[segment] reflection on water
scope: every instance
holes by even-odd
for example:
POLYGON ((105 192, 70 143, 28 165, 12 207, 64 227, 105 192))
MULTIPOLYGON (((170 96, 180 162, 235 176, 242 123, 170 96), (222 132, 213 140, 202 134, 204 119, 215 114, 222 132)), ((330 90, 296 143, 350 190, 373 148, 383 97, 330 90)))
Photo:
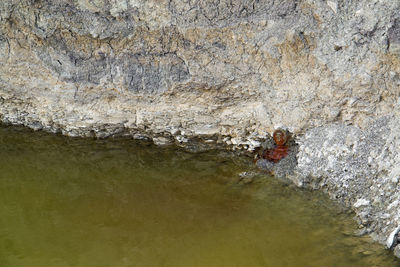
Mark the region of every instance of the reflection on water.
POLYGON ((272 178, 259 175, 251 185, 238 184, 238 174, 253 167, 245 160, 216 152, 210 153, 192 154, 174 149, 163 149, 129 140, 98 140, 76 139, 31 132, 26 129, 2 127, 0 134, 0 266, 175 266, 251 266, 398 266, 399 262, 380 246, 371 242, 369 238, 353 237, 356 227, 351 218, 323 196, 295 188, 281 183, 272 178))

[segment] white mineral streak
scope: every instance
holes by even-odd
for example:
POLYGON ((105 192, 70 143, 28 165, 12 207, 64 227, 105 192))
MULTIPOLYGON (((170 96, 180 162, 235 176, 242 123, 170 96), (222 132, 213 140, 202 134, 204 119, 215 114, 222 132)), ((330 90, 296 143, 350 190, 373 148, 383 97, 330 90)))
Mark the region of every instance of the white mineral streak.
POLYGON ((370 203, 370 201, 365 199, 361 199, 361 198, 359 199, 352 205, 356 208, 358 208, 362 206, 368 206, 370 203))
POLYGON ((397 228, 392 231, 388 237, 388 238, 386 242, 386 246, 387 248, 391 248, 393 245, 395 241, 395 236, 399 233, 400 229, 400 226, 397 227, 397 228))

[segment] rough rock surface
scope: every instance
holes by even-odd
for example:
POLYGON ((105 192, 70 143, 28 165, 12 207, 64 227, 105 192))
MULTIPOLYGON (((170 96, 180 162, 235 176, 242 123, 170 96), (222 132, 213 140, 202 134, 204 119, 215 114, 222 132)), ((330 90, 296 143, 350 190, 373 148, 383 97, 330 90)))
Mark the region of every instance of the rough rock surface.
POLYGON ((298 140, 299 146, 297 173, 290 178, 300 186, 326 190, 332 197, 355 209, 360 225, 364 226, 361 233, 368 233, 381 243, 390 248, 396 245, 396 240, 388 239, 391 233, 397 234, 400 228, 400 193, 400 121, 398 117, 386 116, 377 120, 363 130, 356 127, 337 124, 316 128, 309 131, 298 140))
POLYGON ((2 121, 24 124, 32 128, 63 132, 68 135, 95 135, 100 137, 122 133, 140 137, 165 137, 180 143, 197 136, 210 141, 209 136, 222 136, 219 141, 230 145, 253 148, 269 132, 279 126, 287 126, 294 134, 335 121, 365 126, 374 116, 390 114, 399 94, 400 17, 398 12, 400 1, 356 0, 351 1, 293 0, 276 1, 270 0, 247 1, 207 0, 202 1, 146 0, 5 0, 0 2, 0 96, 1 104, 0 113, 2 121))
POLYGON ((399 223, 399 180, 400 143, 399 114, 394 111, 399 100, 400 88, 400 0, 205 0, 199 1, 155 0, 1 0, 0 5, 0 121, 75 136, 96 136, 129 135, 135 138, 149 138, 158 144, 177 143, 188 147, 197 139, 208 145, 227 145, 234 149, 252 149, 260 145, 274 128, 284 126, 300 137, 297 177, 292 177, 299 185, 323 188, 342 201, 353 206, 366 230, 383 242, 399 223))

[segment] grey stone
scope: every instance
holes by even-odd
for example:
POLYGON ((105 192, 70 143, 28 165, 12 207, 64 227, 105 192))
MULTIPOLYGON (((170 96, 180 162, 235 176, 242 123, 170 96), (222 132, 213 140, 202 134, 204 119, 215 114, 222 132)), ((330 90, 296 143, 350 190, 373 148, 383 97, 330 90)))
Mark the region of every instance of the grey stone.
POLYGON ((247 21, 260 18, 267 19, 280 19, 295 13, 298 10, 298 0, 284 0, 280 1, 270 0, 253 0, 249 1, 245 0, 232 1, 226 0, 209 0, 198 2, 172 0, 169 5, 170 11, 174 16, 178 24, 188 26, 224 26, 237 23, 243 21, 247 21))
POLYGON ((399 18, 396 18, 393 23, 393 25, 388 31, 388 35, 389 51, 400 55, 400 15, 399 18))
POLYGON ((105 81, 113 83, 115 79, 122 79, 125 87, 131 92, 148 94, 165 92, 172 83, 178 83, 187 80, 190 76, 187 67, 183 61, 173 53, 157 54, 130 54, 123 53, 117 56, 113 55, 112 50, 108 53, 100 49, 96 50, 92 50, 88 53, 72 50, 65 44, 69 41, 60 35, 47 38, 48 46, 41 47, 37 52, 38 56, 42 59, 43 63, 56 73, 61 80, 74 83, 85 83, 100 84, 105 81))
POLYGON ((392 177, 398 177, 400 173, 398 166, 400 162, 399 129, 400 122, 397 116, 388 116, 377 119, 364 130, 354 126, 348 126, 337 124, 311 129, 302 137, 298 139, 299 151, 297 155, 298 163, 294 182, 303 187, 310 187, 314 189, 323 189, 333 197, 353 209, 357 214, 359 223, 370 229, 368 232, 379 242, 388 246, 389 239, 393 240, 393 233, 398 232, 398 221, 400 217, 399 205, 400 201, 400 186, 397 181, 393 181, 392 177))
POLYGON ((164 146, 169 145, 173 144, 172 143, 171 139, 165 137, 159 136, 161 137, 155 137, 153 138, 153 142, 157 145, 164 146))
POLYGON ((400 258, 400 246, 396 246, 398 247, 395 247, 394 251, 394 255, 399 258, 400 258))

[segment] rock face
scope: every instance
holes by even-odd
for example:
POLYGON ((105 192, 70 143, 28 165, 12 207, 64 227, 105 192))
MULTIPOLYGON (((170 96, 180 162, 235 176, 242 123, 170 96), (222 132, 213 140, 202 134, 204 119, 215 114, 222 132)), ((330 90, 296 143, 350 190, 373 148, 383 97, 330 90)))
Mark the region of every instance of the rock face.
POLYGON ((299 146, 297 173, 291 177, 294 182, 301 186, 324 190, 329 193, 331 197, 340 201, 353 208, 356 212, 359 222, 363 227, 362 233, 369 233, 377 240, 391 248, 397 244, 392 238, 388 239, 392 231, 398 232, 400 224, 400 133, 400 121, 398 117, 388 115, 377 120, 363 130, 353 126, 347 126, 339 124, 316 128, 309 131, 298 140, 299 146))
POLYGON ((400 78, 399 73, 400 21, 398 1, 337 1, 299 0, 220 1, 208 0, 199 2, 151 0, 53 0, 5 0, 0 3, 0 53, 1 117, 4 121, 52 131, 60 131, 68 135, 86 135, 107 136, 122 132, 130 135, 156 137, 163 135, 179 142, 195 137, 221 136, 234 145, 254 147, 264 135, 279 126, 285 126, 295 133, 302 133, 311 128, 338 121, 364 126, 374 117, 390 114, 399 94, 400 78))
POLYGON ((129 135, 135 138, 150 138, 159 144, 175 143, 189 146, 193 140, 201 140, 208 144, 224 144, 236 149, 252 149, 258 146, 274 128, 284 126, 300 138, 296 181, 299 185, 323 188, 355 209, 363 225, 382 242, 399 224, 399 167, 399 115, 395 111, 400 101, 400 2, 389 0, 213 0, 193 1, 161 0, 1 0, 0 8, 0 121, 76 136, 96 136, 129 135))

